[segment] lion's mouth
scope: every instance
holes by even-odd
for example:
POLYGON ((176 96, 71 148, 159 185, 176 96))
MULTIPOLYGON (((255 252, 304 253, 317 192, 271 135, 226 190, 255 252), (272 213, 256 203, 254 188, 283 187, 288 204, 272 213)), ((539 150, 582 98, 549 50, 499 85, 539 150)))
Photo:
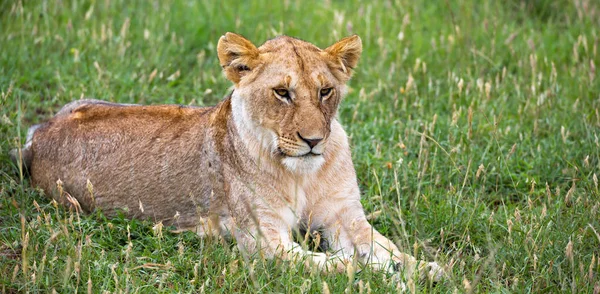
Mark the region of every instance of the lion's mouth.
POLYGON ((306 153, 302 155, 294 156, 289 156, 291 157, 308 158, 313 157, 317 157, 322 155, 323 154, 313 153, 312 151, 307 153, 306 153))
POLYGON ((277 150, 277 154, 281 156, 293 158, 310 158, 322 156, 322 154, 320 153, 316 153, 312 152, 312 150, 303 154, 293 155, 288 153, 282 149, 278 147, 277 150))
POLYGON ((322 166, 325 161, 325 159, 322 153, 316 153, 312 151, 313 150, 304 153, 290 154, 285 151, 289 151, 281 149, 283 150, 278 150, 278 153, 280 153, 280 158, 281 162, 289 171, 301 173, 305 174, 315 172, 322 166))

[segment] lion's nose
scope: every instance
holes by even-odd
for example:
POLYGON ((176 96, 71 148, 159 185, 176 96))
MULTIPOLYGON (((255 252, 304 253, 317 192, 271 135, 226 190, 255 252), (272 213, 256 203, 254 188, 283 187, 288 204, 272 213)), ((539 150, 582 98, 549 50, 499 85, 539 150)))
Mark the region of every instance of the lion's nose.
POLYGON ((305 138, 301 136, 299 132, 298 134, 299 138, 308 144, 311 149, 315 147, 319 142, 323 140, 323 138, 305 138))

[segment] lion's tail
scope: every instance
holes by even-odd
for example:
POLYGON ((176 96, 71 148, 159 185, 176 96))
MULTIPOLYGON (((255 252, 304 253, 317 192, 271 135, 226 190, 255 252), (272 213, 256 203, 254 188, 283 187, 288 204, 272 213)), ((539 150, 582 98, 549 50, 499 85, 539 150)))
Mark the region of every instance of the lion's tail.
POLYGON ((31 149, 33 136, 35 132, 41 125, 34 125, 28 129, 26 144, 21 148, 15 148, 9 152, 10 157, 14 164, 22 170, 27 171, 30 169, 33 157, 33 153, 31 149))

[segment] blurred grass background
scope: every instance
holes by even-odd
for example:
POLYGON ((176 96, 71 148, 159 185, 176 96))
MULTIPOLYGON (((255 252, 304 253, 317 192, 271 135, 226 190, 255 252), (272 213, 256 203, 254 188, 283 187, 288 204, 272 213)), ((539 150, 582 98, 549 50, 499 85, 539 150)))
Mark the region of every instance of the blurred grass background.
POLYGON ((230 91, 230 84, 221 73, 215 50, 217 39, 228 30, 242 34, 258 45, 280 33, 300 38, 324 48, 346 35, 359 34, 365 47, 348 96, 340 107, 339 118, 349 134, 365 208, 376 227, 406 251, 450 266, 448 281, 437 284, 408 284, 412 292, 600 292, 600 236, 598 175, 600 171, 600 86, 599 77, 600 3, 591 0, 423 1, 136 1, 114 0, 84 1, 39 1, 0 1, 0 286, 3 292, 221 292, 394 292, 398 291, 398 277, 366 270, 354 275, 326 275, 304 272, 301 266, 276 261, 244 260, 234 245, 211 239, 199 239, 193 233, 172 234, 149 221, 104 218, 100 213, 81 216, 50 203, 8 159, 7 151, 22 144, 28 126, 47 120, 66 103, 84 96, 125 103, 213 105, 230 91))

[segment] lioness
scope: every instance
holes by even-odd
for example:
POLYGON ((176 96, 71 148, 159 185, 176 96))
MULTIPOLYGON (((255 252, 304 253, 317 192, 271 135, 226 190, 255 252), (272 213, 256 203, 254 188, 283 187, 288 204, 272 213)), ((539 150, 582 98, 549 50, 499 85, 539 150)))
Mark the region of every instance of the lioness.
POLYGON ((33 184, 61 203, 70 203, 86 212, 99 208, 109 216, 122 209, 127 216, 158 221, 201 234, 229 234, 235 238, 242 252, 303 261, 328 271, 341 271, 353 257, 361 263, 378 269, 402 271, 409 276, 417 268, 420 276, 438 280, 443 273, 435 262, 419 262, 413 257, 402 252, 368 223, 364 214, 346 133, 336 118, 337 109, 347 90, 347 84, 363 50, 361 40, 357 35, 345 38, 323 50, 311 44, 291 37, 281 36, 268 41, 258 48, 239 34, 227 33, 219 39, 217 50, 219 61, 227 78, 234 83, 234 91, 217 106, 200 108, 170 105, 150 106, 117 104, 91 100, 75 101, 63 107, 50 121, 31 128, 26 146, 14 154, 25 163, 32 177, 33 184), (322 232, 332 254, 309 251, 293 241, 291 232, 300 226, 322 232))

